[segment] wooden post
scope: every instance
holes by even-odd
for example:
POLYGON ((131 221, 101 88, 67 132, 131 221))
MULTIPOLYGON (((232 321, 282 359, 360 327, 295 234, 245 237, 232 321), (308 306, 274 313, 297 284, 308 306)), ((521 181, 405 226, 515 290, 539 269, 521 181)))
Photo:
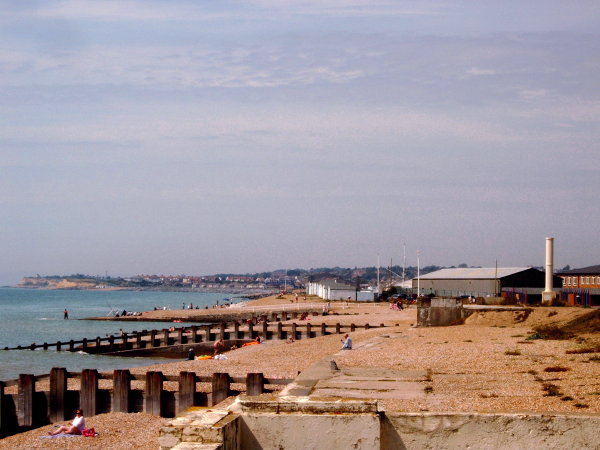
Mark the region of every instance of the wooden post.
POLYGON ((355 331, 356 327, 357 326, 353 323, 351 323, 350 327, 350 331, 353 332, 355 331))
POLYGON ((219 336, 224 342, 226 339, 226 331, 225 333, 226 328, 226 324, 225 322, 221 322, 219 325, 219 336))
POLYGON ((288 312, 284 311, 282 313, 282 321, 286 321, 287 319, 287 313, 288 312))
POLYGON ((240 335, 239 327, 239 323, 236 319, 233 324, 234 328, 234 339, 240 339, 239 333, 240 335))
POLYGON ((293 340, 296 340, 297 338, 297 332, 296 327, 297 329, 297 325, 294 321, 291 325, 291 336, 293 340))
POLYGON ((251 396, 261 395, 264 391, 264 377, 262 373, 248 373, 246 380, 246 395, 251 396))
POLYGON ((96 415, 97 411, 98 378, 98 371, 95 369, 84 369, 81 374, 80 406, 85 416, 92 416, 96 415))
POLYGON ((114 341, 115 340, 113 335, 111 335, 108 337, 109 345, 109 349, 110 351, 114 351, 115 350, 115 346, 114 341))
POLYGON ((341 332, 341 328, 340 323, 336 323, 335 326, 335 332, 336 334, 340 334, 341 332))
POLYGON ((61 341, 57 341, 56 346, 57 351, 61 351, 61 341))
POLYGON ((113 391, 112 412, 118 412, 129 413, 129 402, 131 382, 130 370, 114 370, 113 375, 113 391))
POLYGON ((196 376, 194 372, 181 371, 179 378, 179 391, 178 414, 185 410, 193 406, 196 392, 196 376))
POLYGON ((270 320, 274 321, 277 321, 278 319, 277 314, 276 312, 272 312, 271 317, 273 318, 270 320))
POLYGON ((254 339, 253 323, 251 320, 248 325, 248 332, 249 336, 248 339, 254 339))
POLYGON ((268 338, 268 324, 266 320, 265 319, 262 323, 262 338, 265 340, 269 339, 268 338))
POLYGON ((31 351, 34 351, 36 347, 36 344, 34 343, 32 343, 29 348, 30 348, 31 351))
POLYGON ((282 322, 278 322, 277 325, 277 339, 281 340, 282 338, 283 340, 283 329, 282 322))
POLYGON ((197 344, 197 325, 196 327, 195 325, 191 327, 191 342, 195 344, 196 342, 197 344))
POLYGON ((87 338, 83 338, 82 343, 82 350, 83 352, 87 352, 88 346, 88 342, 87 338))
POLYGON ((43 350, 48 350, 48 343, 46 342, 44 342, 43 346, 43 350))
POLYGON ((34 375, 28 374, 20 374, 18 381, 18 394, 17 415, 18 425, 22 427, 33 427, 33 400, 35 392, 35 379, 34 375))
POLYGON ((145 413, 161 416, 162 408, 161 409, 163 386, 163 376, 162 372, 156 372, 152 371, 146 373, 145 403, 145 413))
POLYGON ((72 338, 69 342, 69 351, 72 352, 74 351, 74 341, 72 338))
POLYGON ((384 323, 380 323, 380 326, 378 327, 385 327, 385 324, 384 323))
POLYGON ((212 378, 212 406, 216 405, 228 397, 230 393, 230 379, 228 373, 213 373, 212 378))
POLYGON ((298 317, 298 313, 294 311, 293 313, 292 311, 292 319, 296 319, 298 317))
POLYGON ((101 338, 98 336, 97 335, 96 342, 96 353, 100 353, 101 345, 101 338))
POLYGON ((205 325, 203 326, 205 338, 205 342, 210 342, 211 340, 211 325, 205 325))
POLYGON ((125 350, 127 349, 128 337, 128 335, 125 331, 122 336, 122 349, 125 350))
POLYGON ((156 345, 156 330, 152 329, 150 333, 150 347, 155 347, 156 345))
POLYGON ((312 327, 311 323, 307 323, 306 326, 306 335, 308 339, 312 337, 312 327))
POLYGON ((326 334, 326 323, 322 323, 321 326, 321 336, 325 336, 326 334))
POLYGON ((4 388, 5 388, 4 384, 1 380, 0 383, 0 433, 5 427, 3 419, 4 415, 4 411, 3 407, 4 401, 4 388))
POLYGON ((168 346, 169 338, 169 330, 167 329, 163 329, 162 340, 162 346, 168 346))
POLYGON ((365 325, 365 330, 369 330, 370 328, 370 326, 367 322, 365 325))
POLYGON ((184 344, 183 339, 184 339, 183 336, 184 329, 182 328, 178 328, 177 333, 177 340, 180 345, 184 344))
POLYGON ((142 347, 142 334, 141 332, 137 332, 135 337, 136 341, 135 345, 138 349, 142 347))
POLYGON ((61 422, 65 420, 67 385, 68 374, 65 368, 52 368, 50 374, 50 387, 49 410, 49 419, 51 423, 61 422))

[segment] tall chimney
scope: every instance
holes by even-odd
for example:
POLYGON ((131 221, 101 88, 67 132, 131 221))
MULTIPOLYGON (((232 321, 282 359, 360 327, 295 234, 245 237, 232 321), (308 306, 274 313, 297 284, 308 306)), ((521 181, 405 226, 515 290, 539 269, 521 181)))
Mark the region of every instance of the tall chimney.
POLYGON ((545 288, 542 294, 542 305, 549 306, 553 304, 556 299, 556 293, 553 288, 553 269, 554 265, 553 261, 554 257, 554 237, 546 237, 546 251, 545 274, 545 288))

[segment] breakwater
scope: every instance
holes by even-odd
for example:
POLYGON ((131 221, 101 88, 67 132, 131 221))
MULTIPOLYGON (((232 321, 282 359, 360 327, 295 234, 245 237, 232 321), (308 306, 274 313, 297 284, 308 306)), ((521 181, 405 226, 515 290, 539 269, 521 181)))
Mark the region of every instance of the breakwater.
POLYGON ((292 379, 268 378, 261 373, 249 373, 244 377, 233 377, 226 373, 215 373, 211 376, 198 376, 193 372, 182 372, 177 376, 166 376, 161 372, 148 372, 143 375, 132 375, 128 369, 101 373, 94 369, 86 369, 79 373, 68 372, 65 368, 53 368, 49 374, 38 376, 27 374, 21 374, 18 379, 0 382, 0 437, 24 431, 50 423, 60 422, 72 418, 76 409, 82 409, 87 417, 108 412, 123 412, 127 413, 144 412, 164 417, 171 417, 193 406, 206 406, 215 405, 230 396, 241 393, 230 388, 232 383, 244 384, 246 395, 253 396, 270 391, 269 385, 287 385, 292 379), (197 383, 210 383, 210 392, 201 392, 197 390, 197 383), (77 379, 80 385, 77 389, 68 389, 67 379, 77 379), (37 390, 35 384, 43 380, 49 384, 46 390, 37 390), (164 390, 164 382, 174 382, 176 389, 164 390), (101 389, 99 380, 107 380, 101 389), (7 389, 16 390, 16 393, 6 393, 7 389), (133 381, 138 386, 132 386, 133 381))
MULTIPOLYGON (((234 340, 252 340, 259 336, 264 340, 275 339, 307 339, 330 334, 340 334, 344 332, 352 332, 358 329, 368 329, 374 327, 369 324, 360 325, 352 324, 343 326, 339 323, 313 325, 309 322, 297 323, 282 323, 282 320, 287 320, 287 315, 284 311, 281 317, 274 317, 278 321, 269 323, 266 318, 250 320, 244 324, 237 321, 228 323, 222 322, 217 326, 209 325, 136 331, 129 333, 124 332, 117 336, 111 335, 106 337, 84 338, 79 340, 59 341, 52 343, 32 343, 28 345, 20 345, 16 347, 5 347, 4 351, 29 349, 30 351, 55 349, 57 351, 83 352, 93 354, 101 354, 119 356, 138 356, 146 354, 156 354, 156 349, 169 347, 211 342, 221 339, 225 341, 234 340)), ((381 323, 379 327, 385 326, 381 323)))

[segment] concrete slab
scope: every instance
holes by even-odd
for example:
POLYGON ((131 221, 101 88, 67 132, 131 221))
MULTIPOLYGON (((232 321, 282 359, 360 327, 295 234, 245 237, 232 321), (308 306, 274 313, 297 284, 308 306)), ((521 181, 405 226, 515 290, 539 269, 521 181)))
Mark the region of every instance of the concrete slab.
POLYGON ((336 397, 362 399, 375 399, 379 400, 384 399, 393 399, 412 400, 424 397, 426 394, 420 384, 419 386, 404 390, 388 390, 350 389, 338 389, 332 388, 318 389, 311 395, 311 399, 315 399, 319 397, 326 397, 331 399, 336 397))
POLYGON ((405 391, 422 392, 424 389, 424 384, 418 382, 396 381, 384 381, 362 380, 360 381, 347 379, 334 378, 317 383, 312 393, 316 394, 319 390, 328 389, 352 390, 395 391, 405 391))
POLYGON ((426 378, 428 374, 426 370, 398 370, 374 368, 342 368, 340 371, 344 376, 355 377, 358 379, 385 379, 408 380, 418 380, 426 378))

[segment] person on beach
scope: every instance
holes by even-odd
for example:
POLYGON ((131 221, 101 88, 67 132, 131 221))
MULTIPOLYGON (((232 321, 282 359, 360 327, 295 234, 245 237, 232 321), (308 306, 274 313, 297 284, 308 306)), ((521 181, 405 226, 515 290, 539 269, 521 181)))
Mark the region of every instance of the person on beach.
POLYGON ((49 435, 57 435, 61 433, 68 434, 77 435, 81 435, 85 427, 85 420, 83 416, 83 411, 79 408, 76 412, 76 416, 74 420, 68 424, 69 426, 64 425, 59 427, 58 429, 53 432, 48 432, 49 435))
POLYGON ((187 358, 187 360, 195 360, 195 354, 193 348, 189 348, 187 358))
POLYGON ((65 307, 64 312, 64 318, 66 321, 69 317, 68 316, 68 311, 65 307))
POLYGON ((341 350, 351 350, 352 348, 352 341, 348 334, 345 334, 345 338, 340 341, 343 343, 341 350))
POLYGON ((224 343, 222 339, 218 339, 214 344, 213 346, 214 350, 214 355, 220 354, 224 349, 225 348, 224 343))

